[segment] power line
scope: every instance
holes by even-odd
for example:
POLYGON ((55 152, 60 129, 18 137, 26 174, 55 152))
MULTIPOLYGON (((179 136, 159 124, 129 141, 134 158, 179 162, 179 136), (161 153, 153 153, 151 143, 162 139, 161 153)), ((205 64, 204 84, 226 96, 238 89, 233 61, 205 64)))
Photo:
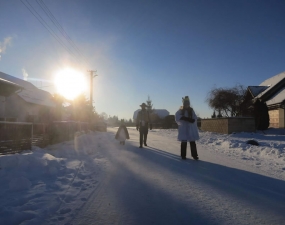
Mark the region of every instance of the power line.
POLYGON ((76 51, 83 59, 86 64, 86 62, 85 58, 79 49, 66 32, 52 13, 47 6, 43 1, 44 0, 37 0, 38 5, 39 5, 52 22, 54 24, 64 37, 72 46, 76 51))
POLYGON ((34 8, 28 1, 26 2, 30 5, 28 7, 23 0, 20 1, 26 6, 26 7, 36 18, 48 31, 58 42, 65 50, 67 50, 77 61, 76 57, 70 48, 67 48, 69 47, 65 45, 62 41, 54 32, 45 21, 34 8))
MULTIPOLYGON (((44 0, 37 0, 37 3, 41 8, 47 16, 60 32, 73 48, 77 54, 81 56, 84 62, 87 64, 85 58, 81 53, 79 49, 76 45, 68 35, 55 17, 43 1, 44 0)), ((36 18, 53 37, 57 40, 60 45, 72 55, 77 61, 76 55, 74 55, 74 53, 69 47, 64 44, 60 38, 54 31, 41 16, 31 4, 26 0, 26 3, 22 0, 21 1, 26 7, 36 18)), ((87 71, 90 72, 90 99, 91 107, 93 104, 93 99, 92 101, 93 95, 93 78, 99 75, 93 75, 94 72, 96 73, 97 71, 87 71)), ((44 86, 47 87, 49 86, 44 86)))

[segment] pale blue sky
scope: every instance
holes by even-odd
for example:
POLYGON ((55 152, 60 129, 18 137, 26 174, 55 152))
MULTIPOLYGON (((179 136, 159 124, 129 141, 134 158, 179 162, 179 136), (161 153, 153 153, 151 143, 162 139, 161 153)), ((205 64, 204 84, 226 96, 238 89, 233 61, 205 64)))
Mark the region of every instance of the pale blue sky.
MULTIPOLYGON (((183 96, 188 95, 195 110, 202 118, 210 117, 212 111, 205 102, 207 94, 212 87, 231 87, 237 84, 248 85, 258 85, 264 80, 284 71, 285 49, 285 5, 285 1, 249 0, 206 0, 169 1, 137 0, 105 1, 87 0, 8 0, 0 0, 0 71, 23 79, 22 68, 28 73, 28 80, 38 87, 52 85, 53 75, 58 69, 70 66, 82 71, 88 76, 87 70, 96 70, 99 76, 94 79, 94 105, 98 113, 105 112, 109 115, 127 119, 132 118, 134 111, 150 96, 156 109, 166 109, 173 115, 179 107, 183 96), (62 35, 40 7, 41 1, 46 5, 80 51, 74 50, 70 42, 62 35), (33 7, 36 11, 53 30, 68 50, 61 45, 34 16, 26 7, 23 2, 29 7, 33 7)), ((43 88, 52 93, 56 90, 52 86, 43 88)))

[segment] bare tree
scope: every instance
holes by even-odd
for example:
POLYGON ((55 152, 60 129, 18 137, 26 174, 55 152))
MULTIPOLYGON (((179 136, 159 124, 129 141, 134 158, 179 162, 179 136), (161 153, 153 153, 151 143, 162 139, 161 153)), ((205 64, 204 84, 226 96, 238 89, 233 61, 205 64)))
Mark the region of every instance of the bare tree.
POLYGON ((216 111, 218 111, 220 116, 227 117, 234 117, 239 115, 240 111, 240 105, 244 96, 246 90, 244 86, 240 85, 237 85, 232 88, 212 88, 208 93, 208 95, 206 101, 208 103, 209 107, 216 111))

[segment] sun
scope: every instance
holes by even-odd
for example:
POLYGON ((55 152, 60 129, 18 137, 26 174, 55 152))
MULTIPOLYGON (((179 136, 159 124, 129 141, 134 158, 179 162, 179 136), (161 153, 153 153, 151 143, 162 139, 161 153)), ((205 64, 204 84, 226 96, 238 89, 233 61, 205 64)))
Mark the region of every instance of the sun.
POLYGON ((84 74, 70 68, 68 68, 57 72, 54 80, 56 88, 58 93, 65 97, 67 99, 72 100, 78 96, 80 94, 86 91, 87 91, 87 82, 85 77, 84 74))

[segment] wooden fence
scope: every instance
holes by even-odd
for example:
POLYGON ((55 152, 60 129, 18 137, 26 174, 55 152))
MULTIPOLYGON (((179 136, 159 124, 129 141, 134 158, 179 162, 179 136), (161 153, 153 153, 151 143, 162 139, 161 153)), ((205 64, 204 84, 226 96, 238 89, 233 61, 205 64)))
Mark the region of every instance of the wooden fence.
POLYGON ((255 119, 252 117, 227 117, 223 118, 202 119, 201 124, 201 130, 204 131, 215 132, 219 133, 228 134, 239 132, 255 132, 256 130, 255 123, 255 119))
POLYGON ((22 151, 31 149, 32 146, 44 147, 50 144, 53 144, 73 139, 75 132, 80 131, 85 131, 89 130, 89 123, 85 122, 71 121, 59 121, 53 122, 49 124, 43 124, 15 122, 8 122, 0 121, 0 155, 17 153, 22 151))
POLYGON ((32 141, 31 143, 32 129, 32 123, 22 123, 8 122, 4 122, 0 121, 0 154, 7 154, 17 152, 19 152, 23 150, 31 149, 32 141))

